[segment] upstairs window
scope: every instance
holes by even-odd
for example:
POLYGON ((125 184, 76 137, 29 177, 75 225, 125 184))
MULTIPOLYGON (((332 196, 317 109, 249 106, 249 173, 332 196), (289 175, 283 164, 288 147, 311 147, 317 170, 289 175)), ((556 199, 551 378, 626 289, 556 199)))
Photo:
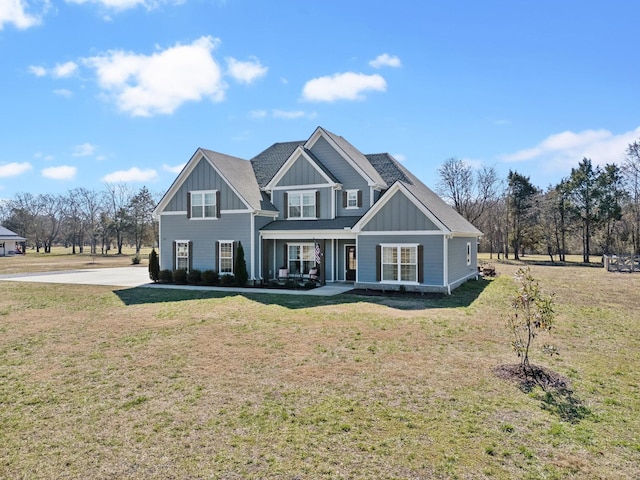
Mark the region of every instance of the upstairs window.
POLYGON ((218 200, 219 196, 217 191, 213 190, 214 191, 194 191, 189 193, 189 210, 190 218, 194 219, 213 218, 218 218, 218 200))
POLYGON ((343 208, 350 209, 358 208, 362 207, 362 191, 358 190, 347 190, 343 192, 343 208))
POLYGON ((288 218, 297 219, 314 219, 318 217, 317 206, 317 198, 318 192, 313 191, 311 192, 288 192, 287 196, 288 198, 287 202, 288 208, 287 207, 288 218))

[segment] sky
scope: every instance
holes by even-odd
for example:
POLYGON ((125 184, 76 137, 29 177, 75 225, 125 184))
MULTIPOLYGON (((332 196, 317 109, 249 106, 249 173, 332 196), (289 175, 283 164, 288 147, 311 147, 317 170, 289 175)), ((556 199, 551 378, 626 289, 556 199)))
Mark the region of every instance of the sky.
POLYGON ((461 158, 475 168, 493 165, 503 178, 511 169, 527 176, 541 189, 559 182, 586 156, 596 165, 622 162, 627 145, 640 138, 640 71, 637 29, 640 1, 546 0, 531 2, 488 0, 307 1, 293 0, 0 0, 0 198, 11 198, 18 193, 64 193, 79 187, 97 190, 121 183, 163 194, 199 146, 248 160, 276 142, 307 140, 318 126, 344 137, 364 154, 389 152, 431 188, 437 186, 439 166, 450 157, 461 158))

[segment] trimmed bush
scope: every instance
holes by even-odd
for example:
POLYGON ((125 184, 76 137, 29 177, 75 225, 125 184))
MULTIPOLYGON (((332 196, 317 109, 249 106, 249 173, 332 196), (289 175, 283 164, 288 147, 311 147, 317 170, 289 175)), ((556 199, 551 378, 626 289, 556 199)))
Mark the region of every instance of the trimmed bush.
POLYGON ((172 281, 172 271, 167 269, 163 270, 160 270, 158 276, 159 281, 163 283, 168 283, 172 281))
POLYGON ((154 282, 158 282, 160 269, 159 266, 159 258, 154 248, 149 255, 149 264, 148 266, 150 279, 154 282))
POLYGON ((174 283, 179 284, 186 284, 187 282, 187 271, 184 269, 177 269, 172 272, 172 279, 174 283))
POLYGON ((132 257, 131 256, 131 261, 132 265, 137 265, 141 263, 141 259, 140 255, 137 254, 132 257))
POLYGON ((202 282, 206 285, 210 286, 217 285, 219 282, 219 276, 217 271, 213 270, 205 270, 202 274, 202 282))
POLYGON ((189 284, 196 285, 202 282, 201 281, 202 274, 201 270, 196 269, 192 269, 187 275, 187 281, 189 284))
POLYGON ((246 284, 248 279, 248 275, 244 253, 244 250, 241 242, 239 241, 236 253, 235 268, 235 282, 237 286, 244 287, 246 284))
POLYGON ((220 279, 220 281, 221 285, 226 286, 232 286, 236 284, 235 276, 230 274, 231 275, 222 275, 220 279))

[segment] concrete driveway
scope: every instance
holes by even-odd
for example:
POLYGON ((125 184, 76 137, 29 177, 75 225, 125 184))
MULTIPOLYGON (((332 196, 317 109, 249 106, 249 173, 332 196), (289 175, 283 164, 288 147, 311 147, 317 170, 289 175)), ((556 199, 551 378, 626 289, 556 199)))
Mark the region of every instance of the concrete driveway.
POLYGON ((20 274, 4 275, 0 276, 0 280, 7 281, 30 282, 51 283, 97 285, 132 287, 141 286, 150 283, 149 275, 147 267, 143 266, 132 266, 130 267, 86 269, 20 274))
POLYGON ((329 284, 315 289, 307 290, 266 289, 254 288, 226 287, 213 287, 182 285, 155 284, 150 281, 147 266, 132 266, 128 267, 89 269, 6 275, 0 275, 0 281, 31 282, 69 284, 99 285, 119 287, 138 287, 184 289, 195 290, 245 293, 256 294, 262 293, 271 294, 285 294, 319 296, 331 296, 346 292, 353 289, 353 284, 329 284))

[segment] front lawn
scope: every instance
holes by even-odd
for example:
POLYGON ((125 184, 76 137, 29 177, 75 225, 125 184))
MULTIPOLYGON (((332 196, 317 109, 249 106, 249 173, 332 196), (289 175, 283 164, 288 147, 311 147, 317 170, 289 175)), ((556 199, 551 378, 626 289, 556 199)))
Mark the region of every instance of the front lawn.
POLYGON ((495 375, 494 367, 519 361, 512 353, 504 318, 514 286, 512 275, 518 266, 497 263, 497 278, 468 283, 448 297, 366 297, 348 294, 327 298, 259 294, 246 295, 155 289, 0 282, 0 478, 76 479, 261 478, 301 479, 482 478, 640 478, 640 394, 638 385, 640 333, 637 308, 640 274, 614 274, 588 267, 532 266, 543 287, 556 293, 558 317, 551 337, 561 355, 544 358, 535 347, 531 362, 543 365, 571 380, 571 397, 550 397, 539 388, 527 393, 495 375))

